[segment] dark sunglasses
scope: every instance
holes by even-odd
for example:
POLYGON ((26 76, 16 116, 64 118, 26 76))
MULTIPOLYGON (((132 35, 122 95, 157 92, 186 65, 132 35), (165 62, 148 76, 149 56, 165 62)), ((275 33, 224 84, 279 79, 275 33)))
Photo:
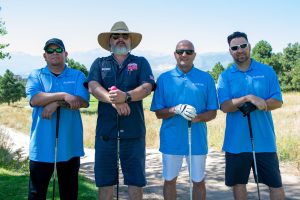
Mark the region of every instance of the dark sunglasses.
POLYGON ((111 37, 115 40, 119 39, 120 38, 124 38, 122 39, 127 40, 129 38, 129 34, 112 34, 111 37))
POLYGON ((192 55, 194 52, 194 50, 179 49, 178 49, 175 51, 176 54, 181 55, 185 52, 187 55, 192 55))
POLYGON ((231 50, 233 51, 237 51, 239 48, 244 49, 247 47, 248 47, 248 43, 246 43, 244 44, 238 45, 230 47, 231 50))
POLYGON ((52 48, 48 48, 45 50, 47 54, 51 54, 55 52, 58 53, 62 53, 63 51, 63 49, 62 48, 58 48, 54 49, 52 48))

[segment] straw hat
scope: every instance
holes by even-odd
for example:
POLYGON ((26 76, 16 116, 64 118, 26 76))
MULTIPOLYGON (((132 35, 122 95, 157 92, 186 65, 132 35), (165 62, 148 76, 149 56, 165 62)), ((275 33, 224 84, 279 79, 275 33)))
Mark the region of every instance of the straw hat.
POLYGON ((139 33, 134 32, 130 32, 127 26, 123 21, 118 21, 120 22, 116 22, 112 27, 110 32, 104 32, 99 34, 98 37, 98 42, 102 48, 107 49, 105 50, 111 51, 109 43, 110 38, 111 34, 116 33, 120 33, 120 34, 124 33, 129 34, 129 35, 131 39, 131 49, 133 49, 138 46, 142 38, 142 35, 139 33))

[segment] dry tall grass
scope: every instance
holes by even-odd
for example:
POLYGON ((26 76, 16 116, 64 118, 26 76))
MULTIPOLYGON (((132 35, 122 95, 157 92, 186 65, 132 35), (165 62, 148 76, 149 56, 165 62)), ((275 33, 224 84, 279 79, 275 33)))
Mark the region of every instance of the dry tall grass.
MULTIPOLYGON (((278 153, 280 160, 292 160, 298 165, 298 169, 300 169, 300 126, 300 92, 294 93, 286 93, 283 95, 284 99, 284 103, 283 107, 272 112, 274 121, 277 140, 278 153)), ((10 106, 4 104, 0 105, 0 123, 8 127, 10 127, 25 133, 29 134, 31 123, 31 110, 28 106, 28 102, 24 99, 23 100, 10 106)), ((149 107, 151 102, 151 96, 146 98, 144 102, 147 133, 146 143, 148 148, 159 148, 159 131, 162 120, 158 120, 153 112, 149 111, 149 107)), ((224 136, 225 122, 225 114, 219 111, 216 119, 208 123, 208 138, 210 147, 214 148, 221 151, 224 136)), ((95 104, 98 102, 93 101, 90 109, 82 111, 82 116, 84 127, 84 136, 85 146, 92 148, 94 145, 96 121, 97 117, 96 110, 97 106, 95 104)))

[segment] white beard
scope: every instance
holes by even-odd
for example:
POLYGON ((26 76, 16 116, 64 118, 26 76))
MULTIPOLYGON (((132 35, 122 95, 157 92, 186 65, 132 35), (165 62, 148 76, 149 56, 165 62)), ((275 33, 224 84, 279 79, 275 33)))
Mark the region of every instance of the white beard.
POLYGON ((111 52, 115 54, 116 55, 125 55, 129 53, 130 51, 130 47, 124 47, 126 46, 121 47, 115 46, 116 47, 111 47, 111 52))

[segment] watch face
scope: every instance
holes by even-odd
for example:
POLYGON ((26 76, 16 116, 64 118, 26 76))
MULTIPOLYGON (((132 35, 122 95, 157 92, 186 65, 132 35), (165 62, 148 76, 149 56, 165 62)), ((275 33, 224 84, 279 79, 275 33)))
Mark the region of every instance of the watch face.
POLYGON ((126 93, 126 103, 130 103, 131 101, 131 97, 129 93, 126 93))

